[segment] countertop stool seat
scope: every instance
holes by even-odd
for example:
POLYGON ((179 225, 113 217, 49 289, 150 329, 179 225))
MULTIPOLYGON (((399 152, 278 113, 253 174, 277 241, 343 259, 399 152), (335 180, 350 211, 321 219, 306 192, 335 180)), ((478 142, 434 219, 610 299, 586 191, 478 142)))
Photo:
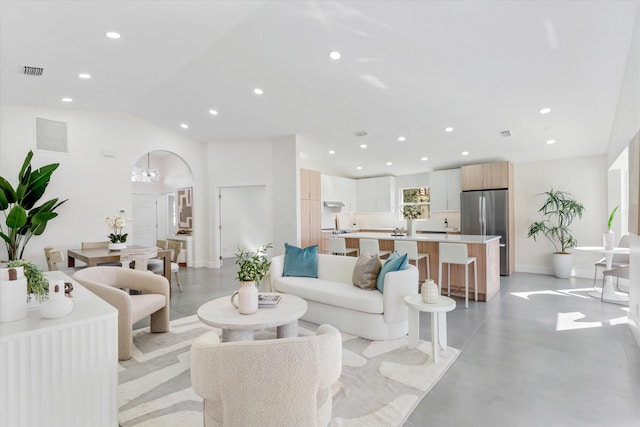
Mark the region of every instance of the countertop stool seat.
POLYGON ((358 256, 358 249, 350 248, 346 248, 346 242, 345 238, 332 236, 328 239, 329 245, 329 253, 336 255, 340 255, 347 256, 351 254, 358 256))
POLYGON ((464 265, 465 273, 465 308, 468 308, 469 277, 468 268, 469 264, 473 263, 474 267, 474 279, 475 301, 478 301, 478 293, 477 284, 478 278, 476 257, 468 257, 467 249, 467 245, 456 243, 439 243, 439 264, 438 285, 440 288, 440 292, 442 292, 442 265, 447 264, 448 271, 447 278, 447 295, 450 296, 451 274, 450 264, 457 264, 464 265))
POLYGON ((430 258, 428 253, 418 253, 418 246, 416 241, 395 241, 394 246, 395 250, 401 255, 407 253, 409 261, 414 261, 417 268, 419 268, 418 264, 422 258, 426 260, 426 265, 427 279, 431 279, 430 268, 430 258))
POLYGON ((359 244, 360 254, 366 252, 372 255, 378 255, 379 258, 387 257, 392 252, 387 250, 379 250, 379 241, 376 239, 359 239, 359 244))

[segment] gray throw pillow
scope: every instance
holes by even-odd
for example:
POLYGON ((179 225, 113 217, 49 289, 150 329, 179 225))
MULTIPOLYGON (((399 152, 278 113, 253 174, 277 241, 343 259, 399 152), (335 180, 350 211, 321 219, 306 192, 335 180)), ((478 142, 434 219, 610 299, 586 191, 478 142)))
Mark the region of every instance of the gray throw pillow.
POLYGON ((366 290, 376 290, 376 283, 378 275, 381 269, 381 263, 377 254, 375 255, 371 255, 365 252, 358 259, 354 268, 352 279, 354 285, 366 290))

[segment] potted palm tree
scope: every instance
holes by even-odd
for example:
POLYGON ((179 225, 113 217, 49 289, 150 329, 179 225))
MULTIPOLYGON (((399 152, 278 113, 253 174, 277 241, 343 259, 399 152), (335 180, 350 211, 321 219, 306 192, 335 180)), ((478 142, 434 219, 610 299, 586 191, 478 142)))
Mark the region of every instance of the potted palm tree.
POLYGON ((535 241, 540 234, 546 237, 553 245, 555 250, 552 256, 553 270, 554 276, 560 278, 567 278, 571 276, 572 262, 572 254, 567 250, 577 245, 577 241, 570 231, 569 227, 576 218, 581 218, 585 210, 583 205, 579 202, 569 193, 551 188, 550 190, 540 194, 547 197, 539 211, 542 215, 543 219, 530 224, 527 237, 533 237, 535 241))

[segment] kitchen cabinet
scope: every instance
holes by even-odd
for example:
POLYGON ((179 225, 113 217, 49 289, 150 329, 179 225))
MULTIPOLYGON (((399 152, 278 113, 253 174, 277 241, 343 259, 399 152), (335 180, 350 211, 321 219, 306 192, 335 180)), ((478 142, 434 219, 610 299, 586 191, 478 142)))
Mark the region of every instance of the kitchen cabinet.
POLYGON ((344 207, 340 209, 340 212, 355 212, 357 203, 357 194, 356 179, 327 175, 321 175, 321 198, 322 202, 329 201, 335 201, 344 203, 344 207))
POLYGON ((395 211, 397 199, 395 177, 391 176, 386 176, 382 177, 357 179, 357 208, 358 212, 390 212, 395 211))
POLYGON ((452 210, 460 210, 461 176, 461 169, 454 169, 431 172, 429 176, 430 188, 430 203, 431 211, 452 210))
POLYGON ((301 188, 300 192, 301 206, 300 228, 301 232, 301 247, 306 247, 314 245, 320 245, 321 221, 321 177, 320 172, 306 169, 300 169, 300 180, 301 188))
POLYGON ((512 164, 509 162, 495 162, 491 163, 461 166, 461 183, 462 191, 493 189, 505 189, 510 188, 513 178, 512 164))

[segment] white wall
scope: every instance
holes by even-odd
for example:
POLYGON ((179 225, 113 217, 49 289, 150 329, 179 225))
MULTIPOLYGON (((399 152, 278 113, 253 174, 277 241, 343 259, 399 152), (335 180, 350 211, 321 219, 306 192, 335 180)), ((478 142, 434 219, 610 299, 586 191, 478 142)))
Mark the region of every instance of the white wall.
MULTIPOLYGON (((81 241, 105 240, 108 232, 101 218, 123 209, 129 214, 132 209, 132 196, 131 170, 137 159, 150 150, 164 150, 174 152, 185 160, 190 166, 196 182, 203 182, 202 144, 174 133, 159 128, 143 120, 128 114, 108 111, 86 111, 67 109, 43 109, 32 107, 15 107, 1 106, 0 111, 0 174, 15 186, 19 169, 29 149, 34 150, 33 166, 37 167, 57 161, 61 165, 54 173, 43 200, 56 197, 70 199, 58 209, 59 217, 51 221, 43 235, 34 237, 28 244, 24 256, 42 267, 46 266, 42 247, 51 245, 64 249, 80 247, 81 241), (68 154, 35 151, 34 117, 39 117, 68 123, 68 154), (101 153, 102 148, 116 152, 116 157, 104 157, 101 153)), ((206 229, 200 219, 204 219, 202 186, 194 185, 194 214, 197 233, 206 229)), ((202 263, 202 237, 196 236, 195 247, 196 263, 202 263)), ((0 258, 6 258, 6 251, 3 244, 0 248, 0 258)))
MULTIPOLYGON (((632 139, 640 130, 640 9, 639 7, 636 17, 633 37, 629 52, 629 56, 621 88, 607 153, 608 166, 612 164, 632 139)), ((632 267, 629 284, 630 288, 629 304, 630 308, 629 312, 630 326, 639 345, 640 343, 640 236, 632 235, 630 241, 630 262, 632 267)))
MULTIPOLYGON (((585 212, 582 218, 574 221, 570 228, 579 245, 584 246, 602 246, 602 232, 606 231, 608 214, 607 197, 607 176, 606 155, 562 159, 540 162, 519 163, 514 165, 515 197, 515 227, 516 271, 551 274, 551 254, 554 250, 553 245, 543 237, 538 237, 537 241, 527 237, 529 224, 540 219, 538 211, 542 205, 543 197, 537 195, 553 187, 571 193, 585 206, 585 212)), ((593 264, 599 257, 595 254, 572 250, 574 261, 574 275, 585 277, 593 277, 593 264)))

